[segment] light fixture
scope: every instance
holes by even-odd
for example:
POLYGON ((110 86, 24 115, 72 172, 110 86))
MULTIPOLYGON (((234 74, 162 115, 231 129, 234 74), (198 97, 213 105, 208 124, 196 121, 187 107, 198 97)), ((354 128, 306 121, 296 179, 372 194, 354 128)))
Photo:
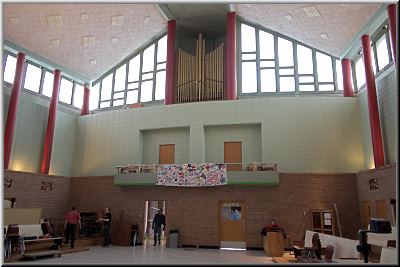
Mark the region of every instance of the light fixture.
POLYGON ((242 251, 247 249, 243 248, 219 248, 222 250, 242 250, 242 251))
POLYGON ((57 27, 62 26, 62 20, 61 16, 47 16, 47 18, 48 26, 53 27, 57 27))
POLYGON ((80 16, 81 20, 87 20, 88 18, 88 13, 81 13, 80 16))
POLYGON ((321 35, 320 35, 322 39, 327 40, 329 38, 327 34, 325 33, 321 33, 321 35))
POLYGON ((120 15, 118 16, 114 16, 110 17, 112 18, 112 26, 119 26, 123 25, 124 16, 120 15))
POLYGON ((90 60, 89 63, 93 65, 97 63, 97 61, 93 59, 94 60, 90 60))
POLYGON ((116 37, 115 37, 111 39, 111 42, 114 43, 118 42, 119 39, 116 37))
POLYGON ((86 36, 88 37, 83 37, 83 43, 84 47, 91 47, 95 45, 95 37, 93 36, 86 36))
POLYGON ((19 18, 17 17, 10 17, 9 20, 10 24, 14 24, 12 25, 16 24, 19 24, 19 18))
POLYGON ((151 17, 147 16, 145 17, 144 18, 144 23, 148 23, 150 19, 150 18, 151 17))
POLYGON ((316 8, 315 6, 311 6, 307 7, 304 7, 303 10, 305 13, 307 17, 316 17, 320 16, 320 14, 316 8))
POLYGON ((60 40, 58 39, 55 39, 51 40, 51 45, 54 46, 58 46, 60 44, 60 40))
POLYGON ((293 19, 291 15, 289 14, 285 15, 285 17, 286 19, 291 21, 293 19))

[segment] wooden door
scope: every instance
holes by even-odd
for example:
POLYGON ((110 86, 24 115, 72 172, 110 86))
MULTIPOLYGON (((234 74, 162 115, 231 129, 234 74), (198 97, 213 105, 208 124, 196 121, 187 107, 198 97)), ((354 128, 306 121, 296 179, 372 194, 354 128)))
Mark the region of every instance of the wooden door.
POLYGON ((370 220, 371 217, 370 204, 368 201, 363 201, 362 206, 362 224, 364 229, 368 229, 368 227, 370 220))
POLYGON ((387 211, 387 207, 386 202, 383 198, 382 200, 376 200, 376 216, 377 218, 388 219, 387 211))
POLYGON ((228 164, 227 167, 227 171, 241 171, 242 169, 242 146, 241 142, 224 142, 224 162, 227 163, 237 163, 235 164, 228 164))
POLYGON ((221 247, 246 248, 246 226, 247 210, 244 201, 219 201, 219 211, 220 245, 221 247))
POLYGON ((175 162, 175 144, 166 144, 164 145, 160 145, 159 156, 159 164, 174 164, 175 162))

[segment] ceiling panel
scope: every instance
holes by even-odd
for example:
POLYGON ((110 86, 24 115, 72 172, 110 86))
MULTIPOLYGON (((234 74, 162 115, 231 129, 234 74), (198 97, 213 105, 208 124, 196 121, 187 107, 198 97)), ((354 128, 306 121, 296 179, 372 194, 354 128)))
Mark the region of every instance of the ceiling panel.
POLYGON ((369 4, 309 4, 236 4, 237 15, 297 40, 338 57, 342 51, 348 46, 355 34, 359 32, 368 21, 382 5, 377 3, 369 4), (308 17, 303 9, 314 6, 318 12, 320 16, 312 17, 308 17), (326 34, 329 39, 323 39, 320 34, 326 34))
POLYGON ((4 38, 38 55, 91 79, 95 79, 134 51, 167 26, 166 20, 154 4, 20 4, 3 4, 4 10, 3 22, 4 28, 4 38), (49 26, 47 17, 61 16, 62 26, 49 26), (117 23, 121 21, 123 15, 123 24, 119 26, 112 26, 112 17, 115 17, 117 23), (84 45, 83 41, 86 36, 89 41, 95 41, 94 45, 84 45), (18 18, 19 23, 15 24, 14 18, 18 18), (89 63, 95 59, 96 64, 89 63))

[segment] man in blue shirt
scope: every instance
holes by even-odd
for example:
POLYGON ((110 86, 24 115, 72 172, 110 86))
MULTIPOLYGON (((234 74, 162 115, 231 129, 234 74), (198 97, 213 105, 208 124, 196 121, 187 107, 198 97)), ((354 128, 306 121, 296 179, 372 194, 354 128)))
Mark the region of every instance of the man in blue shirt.
POLYGON ((158 238, 158 243, 160 246, 161 233, 161 225, 163 225, 163 229, 162 230, 165 230, 165 225, 166 227, 165 220, 165 215, 161 212, 163 212, 163 209, 160 208, 154 218, 152 224, 152 228, 154 231, 154 246, 158 245, 157 244, 157 240, 158 238))

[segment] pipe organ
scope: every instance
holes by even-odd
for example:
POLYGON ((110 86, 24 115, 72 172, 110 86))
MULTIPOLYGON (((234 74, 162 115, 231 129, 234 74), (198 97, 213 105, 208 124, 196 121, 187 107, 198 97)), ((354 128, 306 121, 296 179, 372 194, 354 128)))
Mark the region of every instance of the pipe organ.
POLYGON ((177 55, 177 103, 194 102, 216 100, 223 100, 224 84, 224 44, 222 44, 206 55, 205 48, 205 39, 202 38, 202 34, 199 34, 199 37, 196 43, 196 55, 192 55, 178 48, 177 55))

